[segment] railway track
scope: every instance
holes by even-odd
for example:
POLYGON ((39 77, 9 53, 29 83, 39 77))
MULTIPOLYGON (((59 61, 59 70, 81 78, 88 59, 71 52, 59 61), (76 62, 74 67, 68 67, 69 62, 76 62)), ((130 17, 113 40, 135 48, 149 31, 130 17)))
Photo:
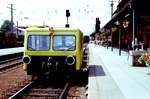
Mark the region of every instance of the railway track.
POLYGON ((40 85, 36 85, 36 81, 32 82, 27 85, 23 88, 21 89, 16 93, 10 97, 8 98, 11 99, 64 99, 64 98, 66 95, 66 93, 69 87, 69 83, 67 83, 64 85, 55 85, 49 86, 45 88, 44 88, 40 85))
POLYGON ((20 65, 18 64, 22 64, 22 59, 21 61, 23 54, 23 52, 18 52, 20 53, 16 53, 5 55, 0 56, 0 71, 1 71, 14 67, 20 65))
POLYGON ((20 56, 18 57, 9 59, 1 61, 0 60, 0 65, 3 64, 14 61, 20 59, 22 59, 22 56, 20 56))
POLYGON ((65 79, 61 77, 54 80, 54 79, 51 80, 45 83, 45 81, 40 79, 41 80, 36 80, 30 83, 21 89, 20 90, 12 91, 8 94, 9 99, 75 99, 87 99, 87 82, 88 84, 87 74, 82 75, 79 74, 74 77, 69 79, 65 78, 65 79), (68 82, 70 83, 66 83, 66 81, 68 82), (80 75, 80 77, 78 76, 80 75), (45 86, 46 85, 48 86, 45 86))
POLYGON ((16 57, 18 58, 14 58, 3 61, 0 61, 0 71, 4 70, 17 66, 24 63, 22 62, 21 58, 23 57, 16 57))
POLYGON ((14 53, 6 55, 0 55, 0 62, 3 61, 7 61, 5 60, 12 59, 18 57, 23 56, 23 52, 18 52, 20 53, 14 53))

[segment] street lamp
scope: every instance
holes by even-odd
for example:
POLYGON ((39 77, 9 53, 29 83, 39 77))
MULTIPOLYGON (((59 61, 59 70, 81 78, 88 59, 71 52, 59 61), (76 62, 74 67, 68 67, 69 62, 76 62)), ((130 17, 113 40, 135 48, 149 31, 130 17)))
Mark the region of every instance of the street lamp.
POLYGON ((129 6, 132 10, 132 16, 133 20, 132 18, 133 22, 132 20, 133 26, 133 31, 132 29, 133 33, 133 42, 132 40, 133 44, 133 50, 135 50, 134 46, 135 48, 135 5, 134 1, 133 1, 129 3, 129 6))
POLYGON ((121 56, 121 25, 119 21, 116 21, 116 25, 118 26, 119 32, 119 56, 121 56))
POLYGON ((113 37, 112 26, 109 26, 110 30, 111 38, 111 51, 113 51, 113 37))

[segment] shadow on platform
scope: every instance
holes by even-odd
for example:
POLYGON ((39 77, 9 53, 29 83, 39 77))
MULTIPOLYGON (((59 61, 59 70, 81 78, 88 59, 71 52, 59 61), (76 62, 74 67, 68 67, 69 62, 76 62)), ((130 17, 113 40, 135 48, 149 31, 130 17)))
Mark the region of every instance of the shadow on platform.
POLYGON ((103 76, 105 76, 106 75, 101 65, 90 65, 89 68, 89 77, 103 76))

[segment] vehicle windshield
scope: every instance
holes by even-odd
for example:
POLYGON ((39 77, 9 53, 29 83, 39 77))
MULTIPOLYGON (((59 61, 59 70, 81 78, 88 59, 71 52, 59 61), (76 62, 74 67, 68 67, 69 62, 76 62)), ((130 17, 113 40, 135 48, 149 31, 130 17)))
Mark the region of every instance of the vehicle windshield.
POLYGON ((50 48, 50 36, 46 35, 30 35, 28 38, 28 50, 34 51, 38 50, 39 52, 39 50, 43 51, 51 49, 50 48))
POLYGON ((59 50, 63 51, 61 50, 66 51, 70 50, 69 51, 75 50, 75 44, 76 46, 75 41, 75 36, 73 35, 55 35, 53 39, 53 49, 57 51, 61 51, 59 50))

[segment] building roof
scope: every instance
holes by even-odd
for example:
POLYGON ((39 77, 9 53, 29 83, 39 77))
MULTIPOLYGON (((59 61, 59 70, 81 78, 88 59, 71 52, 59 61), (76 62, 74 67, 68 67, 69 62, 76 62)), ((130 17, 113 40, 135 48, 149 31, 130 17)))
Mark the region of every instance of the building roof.
MULTIPOLYGON (((137 1, 135 0, 128 0, 128 1, 122 8, 118 9, 117 8, 116 14, 114 14, 113 18, 107 23, 106 24, 104 27, 105 28, 109 27, 110 23, 112 25, 116 20, 117 22, 117 18, 118 20, 120 16, 125 16, 126 13, 124 12, 129 12, 130 9, 131 11, 130 5, 131 7, 130 3, 134 1, 137 1)), ((121 4, 120 2, 119 4, 121 4)), ((118 6, 119 6, 119 5, 118 4, 118 6)))

